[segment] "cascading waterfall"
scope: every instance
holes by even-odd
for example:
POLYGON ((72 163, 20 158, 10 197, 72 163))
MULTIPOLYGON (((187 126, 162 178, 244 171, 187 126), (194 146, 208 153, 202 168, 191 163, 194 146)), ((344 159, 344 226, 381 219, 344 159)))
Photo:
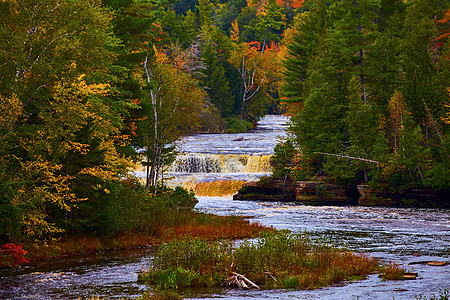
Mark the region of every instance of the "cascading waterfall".
POLYGON ((270 163, 269 165, 270 155, 246 155, 248 154, 236 155, 210 154, 193 153, 178 156, 173 164, 169 167, 168 172, 171 173, 266 173, 270 172, 270 163))
POLYGON ((218 196, 222 197, 231 196, 237 192, 248 179, 248 174, 254 174, 258 177, 252 177, 255 179, 263 174, 268 174, 270 171, 270 155, 227 154, 188 153, 177 157, 173 164, 168 169, 169 176, 178 177, 178 179, 168 183, 172 186, 180 185, 187 189, 192 189, 197 196, 218 196), (239 176, 246 176, 245 180, 239 179, 239 176), (218 175, 225 175, 225 178, 218 177, 218 175), (184 177, 181 181, 179 177, 184 177))
MULTIPOLYGON (((346 206, 308 206, 289 203, 259 203, 255 201, 234 201, 229 198, 207 197, 200 196, 226 196, 233 193, 242 182, 255 180, 266 173, 245 173, 254 170, 266 170, 262 166, 267 163, 275 143, 282 132, 283 119, 279 116, 269 117, 261 121, 260 129, 250 133, 229 135, 199 134, 187 137, 181 150, 194 156, 202 156, 206 153, 228 156, 244 156, 246 160, 237 173, 172 173, 163 175, 166 181, 170 175, 179 184, 193 189, 199 197, 199 202, 196 206, 197 210, 218 215, 237 215, 246 216, 256 222, 279 229, 288 229, 295 233, 308 232, 313 240, 321 241, 324 237, 337 245, 345 245, 348 250, 372 255, 386 262, 392 261, 403 265, 408 270, 419 273, 419 280, 383 281, 375 273, 364 280, 358 280, 328 288, 309 290, 255 290, 251 291, 231 289, 209 290, 190 290, 186 293, 190 298, 203 299, 231 298, 238 299, 323 299, 327 300, 342 299, 388 299, 407 300, 419 298, 431 299, 443 289, 449 289, 450 266, 432 266, 425 262, 448 262, 450 258, 450 211, 445 209, 424 209, 346 206)), ((57 258, 50 260, 37 261, 30 265, 18 268, 0 268, 0 299, 34 298, 47 299, 89 298, 93 295, 97 298, 136 298, 149 290, 148 286, 136 283, 137 272, 145 265, 151 264, 152 247, 127 251, 111 252, 107 251, 90 255, 57 258)), ((141 168, 134 171, 136 175, 145 178, 145 170, 141 168)), ((227 167, 221 170, 231 170, 227 167)))
POLYGON ((266 173, 271 172, 270 161, 270 159, 271 155, 253 155, 251 156, 250 156, 246 165, 246 173, 266 173))
MULTIPOLYGON (((178 155, 174 162, 166 168, 164 176, 165 184, 172 187, 179 185, 192 190, 199 196, 212 196, 229 197, 236 193, 246 181, 257 181, 259 177, 270 174, 270 159, 274 148, 279 139, 284 137, 288 118, 283 116, 267 116, 258 123, 258 127, 251 132, 232 134, 196 134, 188 136, 178 143, 179 150, 182 154, 178 155)), ((138 168, 134 173, 143 179, 145 178, 145 168, 138 168)))

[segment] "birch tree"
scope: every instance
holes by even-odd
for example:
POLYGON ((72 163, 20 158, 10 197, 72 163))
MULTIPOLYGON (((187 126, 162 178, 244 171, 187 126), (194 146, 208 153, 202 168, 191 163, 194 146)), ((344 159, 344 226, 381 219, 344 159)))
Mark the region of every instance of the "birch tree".
POLYGON ((140 124, 141 130, 141 134, 144 135, 144 145, 146 157, 146 191, 152 190, 156 195, 158 191, 158 182, 166 164, 169 162, 170 155, 173 151, 174 142, 178 140, 184 135, 198 127, 198 118, 202 105, 203 100, 207 95, 198 87, 196 82, 182 69, 182 65, 178 64, 181 68, 174 67, 174 65, 163 52, 154 49, 155 54, 152 60, 148 56, 143 64, 144 74, 144 79, 147 85, 146 90, 146 94, 142 102, 143 111, 145 112, 145 120, 140 124))
POLYGON ((259 42, 253 42, 249 43, 244 43, 237 45, 231 54, 230 61, 238 70, 241 76, 242 90, 242 94, 240 110, 240 119, 248 118, 252 115, 256 116, 260 113, 256 111, 249 111, 250 102, 257 103, 258 95, 262 95, 262 102, 270 96, 269 91, 275 90, 274 85, 278 86, 279 79, 278 76, 281 65, 281 62, 276 54, 278 49, 273 42, 271 48, 268 44, 263 50, 259 42))

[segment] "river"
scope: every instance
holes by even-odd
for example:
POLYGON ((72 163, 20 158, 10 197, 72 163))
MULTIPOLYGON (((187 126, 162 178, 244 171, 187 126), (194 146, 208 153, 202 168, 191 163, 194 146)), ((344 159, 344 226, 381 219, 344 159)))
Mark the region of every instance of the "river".
MULTIPOLYGON (((218 298, 237 299, 400 299, 409 300, 420 294, 427 297, 439 294, 439 289, 450 289, 450 266, 432 266, 419 263, 426 261, 450 261, 450 211, 446 209, 378 208, 354 206, 308 206, 295 203, 285 203, 233 201, 231 197, 208 197, 198 196, 199 202, 196 209, 221 215, 237 215, 248 216, 252 221, 282 229, 288 229, 296 232, 307 231, 315 238, 325 238, 342 247, 359 252, 365 252, 377 258, 402 264, 408 269, 419 273, 417 280, 401 281, 382 281, 376 274, 370 275, 368 279, 310 291, 292 290, 249 291, 234 289, 196 289, 180 291, 185 298, 202 299, 214 299, 218 298)), ((111 298, 134 298, 149 290, 146 285, 137 284, 137 272, 150 263, 152 249, 109 252, 36 262, 19 268, 0 270, 0 299, 72 299, 96 296, 111 298)), ((201 183, 212 183, 218 179, 224 181, 241 181, 254 180, 268 173, 267 159, 278 139, 283 137, 287 119, 280 116, 268 116, 260 122, 258 129, 250 133, 222 135, 207 134, 195 135, 185 138, 180 145, 184 153, 168 175, 174 177, 173 184, 197 185, 201 183)))

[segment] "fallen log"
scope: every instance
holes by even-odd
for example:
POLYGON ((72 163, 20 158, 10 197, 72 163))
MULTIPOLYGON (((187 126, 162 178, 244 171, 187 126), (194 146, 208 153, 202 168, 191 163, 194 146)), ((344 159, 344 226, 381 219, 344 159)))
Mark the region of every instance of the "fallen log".
POLYGON ((233 276, 229 277, 222 285, 227 284, 230 286, 236 285, 237 286, 240 288, 250 289, 252 287, 259 289, 261 288, 243 275, 232 271, 233 276), (246 284, 248 283, 249 285, 246 284))

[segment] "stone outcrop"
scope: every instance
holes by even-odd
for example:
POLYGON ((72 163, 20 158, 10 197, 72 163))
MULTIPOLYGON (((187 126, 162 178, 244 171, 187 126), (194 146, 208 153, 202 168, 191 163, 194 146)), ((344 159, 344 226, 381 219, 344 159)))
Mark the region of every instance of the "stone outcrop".
POLYGON ((303 202, 310 204, 353 204, 357 204, 358 194, 356 187, 344 185, 333 184, 320 181, 299 181, 294 184, 296 193, 296 197, 298 201, 303 202))
POLYGON ((301 181, 293 183, 291 180, 275 179, 272 178, 264 181, 245 183, 238 193, 233 196, 234 200, 274 201, 289 201, 287 202, 297 201, 309 204, 326 204, 330 205, 343 204, 357 204, 357 192, 356 187, 332 184, 319 181, 301 181))
POLYGON ((423 188, 412 188, 401 191, 385 189, 375 188, 365 185, 359 185, 357 186, 360 196, 358 202, 359 205, 368 206, 379 206, 402 207, 450 207, 450 194, 448 190, 444 191, 439 191, 423 188))
POLYGON ((301 203, 313 205, 350 205, 373 206, 404 207, 450 207, 450 195, 448 190, 444 191, 438 191, 427 189, 414 188, 403 191, 392 191, 388 189, 376 189, 365 185, 351 186, 328 183, 323 180, 311 181, 303 181, 293 182, 287 178, 287 180, 268 177, 256 182, 246 182, 233 198, 235 200, 266 201, 272 201, 277 202, 281 201, 290 202, 297 201, 301 203))
POLYGON ((296 196, 292 181, 288 180, 278 179, 272 179, 265 181, 254 182, 250 182, 244 183, 243 187, 233 197, 234 200, 242 200, 265 201, 283 201, 290 202, 296 200, 296 196))

